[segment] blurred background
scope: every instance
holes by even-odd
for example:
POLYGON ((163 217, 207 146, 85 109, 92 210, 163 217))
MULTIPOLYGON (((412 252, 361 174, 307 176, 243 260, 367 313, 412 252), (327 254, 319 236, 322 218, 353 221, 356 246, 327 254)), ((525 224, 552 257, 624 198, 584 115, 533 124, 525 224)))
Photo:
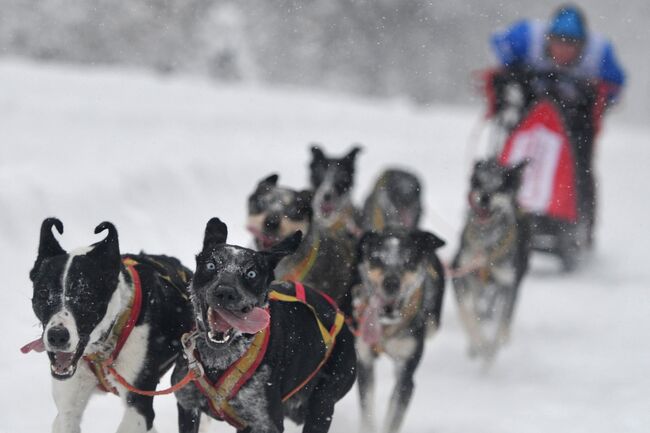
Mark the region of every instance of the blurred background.
MULTIPOLYGON (((246 200, 259 180, 273 172, 280 173, 280 183, 297 189, 306 187, 310 142, 322 143, 328 154, 341 155, 357 142, 365 148, 357 159, 354 199, 360 205, 382 169, 390 165, 409 169, 423 179, 424 226, 449 242, 439 253, 449 263, 456 250, 467 206, 468 170, 477 154, 484 103, 471 74, 494 64, 487 41, 491 32, 521 18, 548 19, 559 1, 311 0, 92 0, 0 0, 0 270, 2 277, 0 324, 3 352, 0 358, 0 433, 41 433, 49 430, 55 415, 47 357, 37 354, 21 355, 17 349, 42 333, 31 308, 32 288, 28 275, 36 255, 41 220, 57 215, 66 227, 60 243, 69 250, 98 241, 92 230, 101 221, 110 220, 119 228, 121 252, 167 253, 192 268, 208 218, 218 216, 228 223, 231 243, 251 245, 251 235, 245 231, 246 200)), ((572 274, 562 274, 554 261, 537 255, 523 284, 510 344, 487 372, 469 358, 452 291, 448 283, 441 330, 429 343, 415 380, 416 389, 404 426, 403 433, 646 433, 650 424, 650 303, 648 255, 650 203, 647 198, 650 133, 650 2, 646 0, 608 1, 577 1, 585 10, 589 27, 610 37, 629 80, 620 103, 608 117, 599 141, 596 168, 599 196, 596 248, 585 264, 572 274)), ((85 432, 114 432, 122 414, 120 400, 108 396, 92 399, 82 425, 85 432)), ((337 407, 332 433, 355 431, 359 418, 356 388, 337 407)), ((159 433, 176 432, 175 400, 169 396, 156 399, 156 426, 159 433)), ((378 414, 383 414, 392 386, 392 364, 383 360, 379 367, 378 414)), ((212 424, 206 431, 230 431, 228 426, 212 424)))
MULTIPOLYGON (((401 0, 146 0, 115 1, 43 0, 28 2, 17 0, 0 0, 0 52, 6 56, 20 56, 46 61, 60 61, 96 65, 120 65, 151 69, 163 73, 191 73, 207 75, 221 81, 249 81, 274 84, 287 84, 376 97, 401 97, 425 105, 435 102, 476 103, 476 95, 470 82, 471 73, 491 63, 487 40, 491 32, 521 18, 547 19, 560 2, 467 0, 461 1, 401 0)), ((628 0, 623 3, 600 0, 574 2, 584 8, 590 29, 604 34, 612 39, 621 63, 628 73, 629 85, 619 115, 634 121, 642 121, 650 116, 650 64, 648 60, 650 4, 647 0, 628 0)))

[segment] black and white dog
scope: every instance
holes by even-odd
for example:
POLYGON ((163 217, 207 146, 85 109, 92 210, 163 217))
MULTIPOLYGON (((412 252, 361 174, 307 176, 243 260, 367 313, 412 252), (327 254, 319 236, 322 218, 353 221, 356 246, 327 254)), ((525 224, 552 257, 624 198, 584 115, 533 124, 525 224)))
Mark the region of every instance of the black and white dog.
POLYGON ((354 303, 355 318, 359 328, 359 336, 356 341, 358 357, 358 380, 362 413, 362 431, 375 431, 374 418, 374 361, 382 353, 386 353, 396 364, 396 383, 391 399, 383 431, 393 433, 399 431, 414 388, 413 376, 422 356, 426 336, 439 327, 443 300, 445 279, 443 267, 436 254, 436 250, 444 245, 444 241, 431 233, 415 230, 409 231, 397 229, 379 233, 367 232, 361 239, 359 247, 360 261, 359 270, 363 284, 355 288, 354 303))
POLYGON ((314 193, 312 209, 315 219, 323 228, 330 228, 338 230, 341 225, 353 235, 360 235, 357 222, 358 216, 352 202, 351 191, 354 184, 355 164, 357 154, 361 151, 361 147, 353 147, 347 154, 340 158, 327 157, 318 145, 311 148, 312 158, 310 165, 310 180, 312 189, 314 193))
POLYGON ((42 223, 38 256, 30 275, 34 289, 32 302, 33 310, 43 327, 42 339, 28 345, 24 349, 46 350, 50 360, 53 380, 53 394, 58 413, 53 425, 54 433, 78 433, 83 412, 92 393, 100 388, 117 393, 125 402, 126 410, 118 429, 119 433, 153 432, 154 414, 151 397, 130 392, 106 370, 112 369, 137 390, 154 391, 161 377, 174 363, 181 351, 180 336, 192 328, 193 320, 192 310, 186 286, 192 273, 172 257, 145 255, 120 255, 117 231, 111 223, 105 222, 97 226, 95 233, 108 232, 106 238, 90 246, 66 253, 52 234, 52 226, 61 234, 64 226, 58 219, 48 218, 42 223))
POLYGON ((289 283, 274 283, 274 269, 280 260, 297 249, 301 240, 300 232, 288 237, 268 250, 260 252, 226 244, 228 227, 215 217, 207 223, 202 251, 197 256, 197 267, 190 289, 196 316, 197 331, 193 335, 194 346, 188 351, 187 361, 179 360, 172 381, 178 382, 196 367, 192 365, 199 361, 203 366, 193 384, 176 392, 179 406, 179 425, 181 433, 198 432, 201 412, 227 421, 241 432, 282 432, 285 415, 299 424, 304 422, 304 433, 328 432, 336 402, 346 394, 354 383, 356 358, 352 333, 343 325, 343 315, 321 295, 299 284, 289 283), (327 337, 320 331, 335 328, 336 332, 327 337), (322 342, 332 337, 328 350, 322 342))
POLYGON ((492 360, 499 346, 508 341, 513 313, 521 281, 528 267, 529 245, 529 229, 527 217, 521 212, 516 198, 525 162, 513 167, 504 167, 493 158, 476 162, 471 178, 469 197, 469 210, 466 223, 461 236, 460 247, 453 262, 453 282, 462 322, 470 338, 469 352, 471 356, 480 355, 488 362, 492 360))
POLYGON ((371 193, 365 201, 363 210, 362 227, 364 231, 381 231, 387 228, 399 228, 410 230, 417 228, 422 213, 421 194, 421 184, 419 180, 414 174, 398 169, 390 169, 383 172, 378 179, 371 193))

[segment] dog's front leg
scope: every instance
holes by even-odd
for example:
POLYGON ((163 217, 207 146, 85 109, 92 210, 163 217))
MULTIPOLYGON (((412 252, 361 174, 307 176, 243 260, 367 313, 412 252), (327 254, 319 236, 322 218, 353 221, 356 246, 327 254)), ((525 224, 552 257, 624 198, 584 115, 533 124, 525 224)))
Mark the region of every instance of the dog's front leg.
POLYGON ((335 398, 330 392, 321 390, 318 384, 309 400, 306 419, 302 431, 304 433, 327 433, 329 430, 334 412, 335 398))
POLYGON ((414 387, 413 376, 422 355, 423 347, 422 336, 415 349, 408 358, 397 359, 396 370, 396 383, 390 401, 385 423, 382 430, 386 433, 397 433, 399 430, 403 421, 405 413, 410 401, 414 387))
POLYGON ((502 315, 499 326, 497 338, 497 343, 501 345, 507 343, 510 337, 510 327, 512 320, 518 291, 516 274, 513 268, 507 267, 499 267, 493 271, 496 284, 498 285, 500 291, 501 301, 504 304, 502 310, 502 315))
POLYGON ((470 341, 468 351, 471 357, 476 356, 485 345, 475 312, 476 293, 480 284, 476 278, 470 274, 453 280, 461 322, 467 333, 470 341))
POLYGON ((52 379, 52 386, 53 396, 58 413, 53 424, 52 433, 80 433, 80 427, 82 416, 91 395, 96 388, 97 384, 96 378, 90 371, 84 361, 79 363, 76 373, 70 379, 64 380, 60 380, 52 379))
POLYGON ((186 409, 177 402, 178 416, 178 421, 179 433, 198 433, 199 431, 201 416, 201 411, 198 409, 186 409))
POLYGON ((361 432, 368 433, 376 431, 375 426, 374 401, 374 367, 375 355, 371 347, 360 340, 357 340, 358 363, 357 368, 357 374, 360 402, 362 415, 361 420, 361 432))

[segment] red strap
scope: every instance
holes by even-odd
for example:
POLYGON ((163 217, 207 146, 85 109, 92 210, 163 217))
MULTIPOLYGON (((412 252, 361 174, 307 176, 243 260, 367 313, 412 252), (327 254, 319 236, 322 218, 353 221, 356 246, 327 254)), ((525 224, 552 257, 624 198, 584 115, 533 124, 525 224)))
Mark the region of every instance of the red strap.
POLYGON ((134 298, 131 313, 123 330, 117 341, 116 346, 111 356, 112 361, 116 359, 127 340, 135 325, 140 314, 142 301, 142 294, 141 281, 138 272, 133 264, 127 264, 126 266, 129 271, 133 281, 134 287, 134 298))
POLYGON ((151 391, 139 389, 133 386, 110 365, 105 365, 105 367, 110 374, 123 386, 129 391, 136 394, 147 396, 156 396, 170 394, 184 387, 195 378, 194 370, 189 370, 185 377, 180 381, 171 387, 161 390, 151 391))
POLYGON ((297 299, 304 303, 306 303, 306 297, 304 285, 300 282, 296 281, 294 282, 295 294, 295 295, 297 299))
POLYGON ((319 290, 315 289, 334 309, 335 311, 339 311, 339 308, 337 303, 327 294, 319 290))
MULTIPOLYGON (((307 304, 305 287, 301 282, 297 281, 293 281, 294 285, 295 293, 295 297, 302 302, 307 304)), ((332 297, 320 290, 316 289, 311 289, 318 293, 322 297, 333 307, 335 311, 339 311, 338 304, 334 301, 332 297)))

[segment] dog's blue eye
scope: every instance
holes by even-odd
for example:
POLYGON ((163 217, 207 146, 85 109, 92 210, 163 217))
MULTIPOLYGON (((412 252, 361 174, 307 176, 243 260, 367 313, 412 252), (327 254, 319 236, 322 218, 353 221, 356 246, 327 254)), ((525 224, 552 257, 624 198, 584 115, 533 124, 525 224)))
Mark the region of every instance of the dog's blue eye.
POLYGON ((250 270, 246 273, 246 277, 250 279, 256 278, 257 274, 254 270, 250 270))
POLYGON ((210 271, 214 271, 216 269, 216 265, 214 263, 210 262, 206 264, 206 269, 210 271))

